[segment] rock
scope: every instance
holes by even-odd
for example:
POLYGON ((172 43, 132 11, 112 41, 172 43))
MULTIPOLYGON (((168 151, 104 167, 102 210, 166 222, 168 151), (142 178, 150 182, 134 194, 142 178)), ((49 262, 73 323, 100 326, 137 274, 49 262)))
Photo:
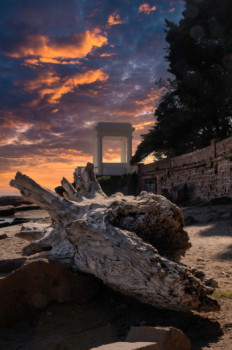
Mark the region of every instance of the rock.
POLYGON ((15 207, 16 212, 23 211, 28 211, 41 209, 41 207, 37 205, 33 204, 22 204, 20 205, 15 207))
POLYGON ((92 350, 163 350, 161 349, 160 349, 157 343, 145 342, 138 342, 131 344, 133 343, 125 342, 115 342, 117 343, 108 344, 93 348, 89 349, 92 350))
POLYGON ((8 238, 7 234, 0 234, 0 240, 7 238, 8 238))
POLYGON ((39 223, 35 222, 30 222, 23 224, 20 232, 16 233, 15 236, 31 241, 34 240, 36 240, 42 237, 45 232, 46 228, 50 227, 49 226, 48 224, 39 223))
POLYGON ((23 218, 7 218, 3 219, 0 219, 0 228, 5 227, 11 226, 14 225, 18 225, 29 221, 29 219, 23 218))
POLYGON ((15 207, 11 205, 6 205, 8 206, 0 206, 0 216, 10 216, 14 215, 15 211, 15 207))
POLYGON ((27 259, 25 258, 18 258, 16 259, 10 259, 0 260, 0 273, 6 274, 11 272, 19 268, 23 265, 24 265, 27 259))
POLYGON ((10 205, 12 206, 16 206, 24 204, 31 204, 31 202, 27 201, 21 196, 1 196, 0 199, 0 206, 6 206, 10 205))
POLYGON ((58 263, 50 263, 45 260, 41 260, 28 263, 4 278, 0 279, 0 326, 3 327, 11 323, 25 318, 38 312, 52 301, 65 302, 69 301, 84 302, 90 299, 99 291, 100 285, 98 281, 91 276, 70 272, 65 265, 58 263))
POLYGON ((191 345, 190 341, 186 335, 180 330, 176 328, 172 327, 149 327, 146 326, 142 327, 131 327, 126 339, 127 342, 136 342, 143 341, 154 342, 158 342, 160 350, 191 350, 191 345))

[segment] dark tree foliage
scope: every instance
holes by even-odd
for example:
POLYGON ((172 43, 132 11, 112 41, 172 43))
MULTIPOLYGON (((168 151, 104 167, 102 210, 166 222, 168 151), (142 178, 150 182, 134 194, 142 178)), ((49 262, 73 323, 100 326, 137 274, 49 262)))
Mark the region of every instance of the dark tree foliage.
POLYGON ((231 135, 232 127, 232 0, 185 0, 185 8, 183 16, 178 25, 166 20, 166 40, 169 45, 165 59, 169 62, 169 72, 175 77, 164 82, 167 91, 161 99, 155 113, 156 124, 147 134, 142 136, 143 140, 139 146, 132 160, 133 164, 139 161, 152 152, 158 157, 161 155, 174 156, 207 146, 212 138, 222 139, 231 135))

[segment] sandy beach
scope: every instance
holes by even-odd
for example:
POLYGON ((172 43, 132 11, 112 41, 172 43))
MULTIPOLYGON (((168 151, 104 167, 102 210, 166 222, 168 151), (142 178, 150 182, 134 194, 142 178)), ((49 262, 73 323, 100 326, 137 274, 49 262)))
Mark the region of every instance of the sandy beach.
MULTIPOLYGON (((186 206, 182 208, 186 222, 186 229, 189 235, 192 245, 181 262, 202 270, 217 281, 219 286, 213 296, 218 299, 222 310, 215 312, 177 312, 166 310, 159 310, 153 307, 140 303, 136 300, 121 295, 104 286, 91 301, 84 304, 72 303, 60 303, 54 302, 48 306, 41 312, 28 319, 15 323, 8 327, 0 329, 0 348, 6 350, 26 349, 31 350, 72 350, 85 350, 98 345, 124 340, 131 325, 172 326, 179 328, 190 338, 193 350, 220 349, 230 349, 232 341, 232 288, 231 284, 232 270, 232 229, 231 204, 221 204, 223 205, 186 206)), ((0 234, 6 234, 7 238, 0 240, 0 264, 5 260, 23 258, 22 249, 28 244, 28 240, 15 236, 21 229, 22 224, 0 228, 0 234)), ((14 216, 40 223, 49 223, 50 219, 48 214, 45 210, 18 211, 14 216)), ((9 273, 1 271, 2 278, 9 273)))

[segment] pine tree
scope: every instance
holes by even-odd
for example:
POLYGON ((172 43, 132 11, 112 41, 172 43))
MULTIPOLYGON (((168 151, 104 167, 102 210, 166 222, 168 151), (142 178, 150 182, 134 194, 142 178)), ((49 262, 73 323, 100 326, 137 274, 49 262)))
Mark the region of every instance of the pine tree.
POLYGON ((155 113, 156 125, 145 135, 132 160, 134 164, 139 161, 145 156, 152 152, 157 156, 161 154, 172 156, 188 152, 208 145, 212 138, 222 139, 231 135, 232 129, 232 0, 185 0, 185 9, 183 13, 183 17, 177 25, 166 20, 166 40, 169 45, 165 59, 169 62, 169 71, 173 77, 165 82, 166 92, 162 98, 155 113))

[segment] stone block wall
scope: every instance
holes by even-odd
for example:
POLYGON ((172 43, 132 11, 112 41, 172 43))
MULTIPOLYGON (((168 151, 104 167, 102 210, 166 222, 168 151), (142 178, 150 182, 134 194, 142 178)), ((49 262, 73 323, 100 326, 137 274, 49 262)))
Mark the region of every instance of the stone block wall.
POLYGON ((138 169, 140 190, 151 190, 159 194, 163 194, 175 202, 179 202, 185 200, 198 198, 207 201, 217 197, 227 196, 232 197, 232 137, 219 142, 212 140, 210 146, 193 152, 176 157, 168 158, 148 164, 139 164, 138 169))

